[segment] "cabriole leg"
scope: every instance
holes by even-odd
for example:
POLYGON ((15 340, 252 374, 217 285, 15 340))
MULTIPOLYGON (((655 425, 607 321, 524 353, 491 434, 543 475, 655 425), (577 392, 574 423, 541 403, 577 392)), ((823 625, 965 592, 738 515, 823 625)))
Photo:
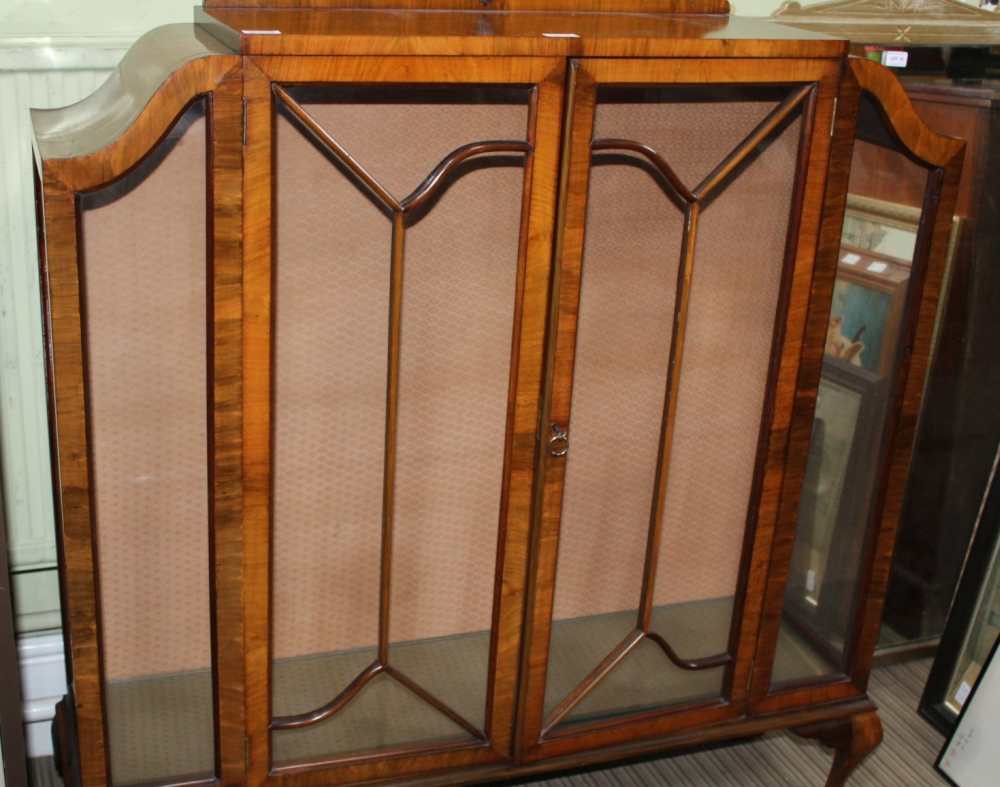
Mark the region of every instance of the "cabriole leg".
POLYGON ((817 739, 820 743, 836 750, 831 771, 826 783, 826 787, 843 787, 853 770, 878 746, 882 739, 882 727, 877 711, 871 710, 845 719, 797 728, 792 731, 802 737, 817 739))

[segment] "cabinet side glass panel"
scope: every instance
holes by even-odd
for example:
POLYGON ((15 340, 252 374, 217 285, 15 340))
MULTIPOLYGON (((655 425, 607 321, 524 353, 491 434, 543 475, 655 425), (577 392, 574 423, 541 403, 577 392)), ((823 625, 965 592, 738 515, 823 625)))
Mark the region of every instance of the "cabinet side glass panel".
POLYGON ((528 116, 529 88, 316 85, 288 88, 278 103, 276 157, 275 399, 273 761, 286 765, 422 744, 475 743, 485 738, 485 716, 503 468, 528 116), (500 141, 499 148, 454 155, 469 144, 500 141))
POLYGON ((851 167, 848 199, 829 324, 783 615, 783 628, 796 636, 779 642, 771 683, 780 685, 845 672, 866 554, 879 518, 878 491, 884 476, 890 399, 898 378, 909 311, 911 284, 927 261, 919 258, 920 204, 892 203, 882 199, 888 182, 908 184, 897 193, 922 195, 928 186, 928 170, 904 153, 870 96, 863 94, 851 167), (797 656, 806 651, 812 657, 808 663, 797 656))
POLYGON ((112 782, 117 785, 211 779, 215 768, 209 578, 208 382, 207 377, 206 122, 202 102, 192 105, 154 152, 135 170, 114 185, 80 196, 88 386, 107 730, 112 782))
POLYGON ((801 132, 800 108, 782 109, 791 94, 787 87, 598 88, 571 414, 545 707, 547 728, 635 711, 716 699, 721 693, 767 383, 801 132), (774 118, 783 113, 761 145, 744 143, 753 130, 774 118), (712 173, 734 155, 740 160, 728 177, 715 180, 712 173), (702 661, 697 670, 682 669, 676 661, 702 661), (603 677, 595 678, 610 662, 615 666, 603 677))

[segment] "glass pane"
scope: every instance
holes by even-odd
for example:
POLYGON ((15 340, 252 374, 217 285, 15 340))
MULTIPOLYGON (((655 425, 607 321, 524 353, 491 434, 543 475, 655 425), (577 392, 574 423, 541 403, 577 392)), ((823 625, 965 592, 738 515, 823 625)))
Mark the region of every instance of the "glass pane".
POLYGON ((924 263, 914 259, 919 218, 913 207, 884 202, 886 182, 908 184, 894 193, 914 195, 908 199, 919 204, 927 184, 927 171, 901 151, 868 95, 863 96, 850 178, 849 196, 818 396, 783 616, 783 633, 773 674, 774 683, 843 673, 854 621, 858 587, 874 515, 875 499, 887 449, 885 430, 889 397, 897 374, 914 266, 924 263), (813 658, 800 662, 787 657, 790 652, 810 652, 813 658))
POLYGON ((112 781, 117 785, 211 777, 215 770, 209 580, 207 385, 206 124, 201 103, 192 106, 150 158, 122 182, 81 198, 89 388, 105 695, 112 781))
MULTIPOLYGON (((403 293, 391 624, 391 659, 412 678, 482 731, 485 725, 485 698, 502 485, 523 175, 523 156, 480 160, 490 165, 459 176, 432 208, 408 228, 403 293), (455 639, 447 648, 475 659, 472 670, 446 671, 427 648, 415 648, 414 642, 444 638, 455 639), (476 679, 465 685, 453 679, 463 671, 476 679)), ((519 107, 493 133, 508 138, 522 137, 527 117, 519 107)), ((432 652, 444 651, 444 643, 437 643, 432 652)))
POLYGON ((287 764, 418 743, 475 740, 484 735, 490 641, 503 472, 525 155, 514 149, 471 158, 448 172, 427 199, 403 207, 401 252, 395 259, 402 276, 394 475, 384 473, 393 317, 390 301, 396 202, 414 192, 441 161, 462 145, 487 140, 525 141, 528 118, 528 89, 324 86, 290 90, 291 100, 380 184, 368 191, 336 151, 308 137, 294 108, 281 107, 277 121, 276 191, 274 620, 273 713, 279 719, 324 707, 353 684, 332 716, 308 727, 279 729, 272 735, 274 763, 287 764), (392 546, 382 540, 383 487, 392 478, 392 546), (389 587, 387 611, 379 613, 383 575, 389 587))
MULTIPOLYGON (((678 379, 672 450, 669 457, 661 540, 647 636, 630 644, 640 627, 640 598, 655 489, 684 230, 684 203, 651 162, 620 147, 597 146, 593 156, 579 309, 570 429, 573 444, 567 460, 545 710, 549 723, 568 723, 721 695, 724 668, 684 671, 668 659, 660 639, 685 660, 717 656, 727 651, 766 388, 800 137, 799 113, 795 110, 715 189, 701 198, 683 359, 678 379), (612 671, 592 687, 587 675, 623 653, 612 671)), ((780 104, 788 88, 599 88, 594 140, 630 140, 654 148, 691 192, 780 104)))
POLYGON ((996 539, 990 568, 974 610, 971 623, 949 682, 944 704, 957 715, 960 711, 981 671, 990 652, 1000 633, 1000 539, 996 539))

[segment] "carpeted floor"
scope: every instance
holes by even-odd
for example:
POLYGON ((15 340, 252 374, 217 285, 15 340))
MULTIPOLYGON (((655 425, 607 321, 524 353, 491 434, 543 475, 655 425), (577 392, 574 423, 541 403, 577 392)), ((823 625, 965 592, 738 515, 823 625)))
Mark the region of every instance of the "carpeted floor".
MULTIPOLYGON (((831 754, 814 743, 804 741, 788 733, 778 733, 749 742, 692 754, 543 779, 532 782, 533 787, 632 787, 660 785, 675 787, 819 787, 824 784, 831 761, 831 754)), ((930 667, 930 660, 921 660, 880 668, 874 672, 870 694, 879 707, 885 732, 884 742, 855 773, 849 787, 929 787, 947 784, 933 769, 933 763, 944 739, 916 714, 916 706, 930 667)), ((52 760, 32 761, 33 787, 57 787, 59 782, 52 769, 52 760)))

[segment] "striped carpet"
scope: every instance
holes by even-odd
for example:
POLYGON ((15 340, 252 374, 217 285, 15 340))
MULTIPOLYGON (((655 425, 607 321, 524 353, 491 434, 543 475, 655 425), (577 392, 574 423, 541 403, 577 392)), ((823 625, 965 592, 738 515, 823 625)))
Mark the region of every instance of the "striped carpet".
MULTIPOLYGON (((535 780, 532 787, 641 787, 663 785, 674 787, 822 787, 833 756, 816 743, 804 741, 788 733, 777 733, 749 742, 676 757, 651 760, 622 766, 535 780)), ((850 778, 850 787, 936 787, 947 783, 933 771, 933 763, 943 743, 943 737, 916 715, 916 706, 930 667, 930 659, 881 667, 873 672, 871 696, 879 708, 885 733, 884 742, 850 778)), ((32 760, 33 787, 59 787, 60 783, 53 770, 51 759, 32 760)))

